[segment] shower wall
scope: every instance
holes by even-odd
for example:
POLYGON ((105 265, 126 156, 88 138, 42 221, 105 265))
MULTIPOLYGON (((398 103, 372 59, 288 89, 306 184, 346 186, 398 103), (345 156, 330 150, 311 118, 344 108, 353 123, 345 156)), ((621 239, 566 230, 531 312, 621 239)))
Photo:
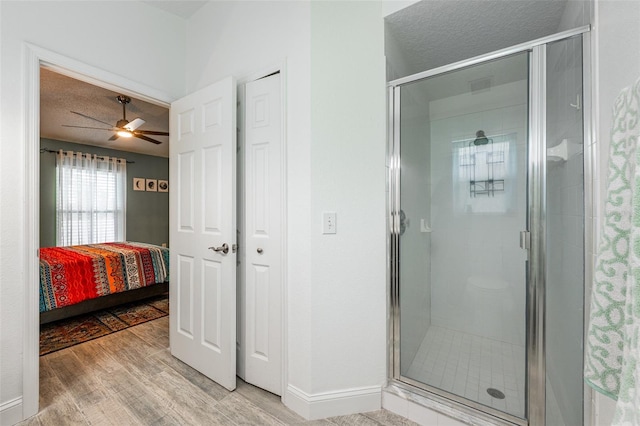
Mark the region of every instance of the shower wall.
POLYGON ((519 232, 525 229, 526 187, 527 82, 523 80, 494 86, 487 90, 462 94, 430 102, 429 113, 431 128, 431 206, 433 229, 431 234, 432 324, 517 345, 524 346, 525 290, 524 276, 526 253, 519 246, 519 232), (495 199, 508 197, 499 203, 501 211, 474 211, 474 203, 486 203, 487 195, 477 195, 477 199, 467 194, 464 209, 454 202, 455 178, 459 165, 453 163, 456 141, 474 140, 476 131, 482 129, 488 135, 509 135, 498 138, 507 144, 511 153, 513 177, 505 181, 505 192, 495 194, 495 199), (505 288, 495 292, 471 289, 469 284, 474 280, 505 288), (478 292, 484 293, 494 308, 488 310, 477 303, 478 292))
POLYGON ((582 109, 582 50, 581 37, 550 44, 547 50, 547 147, 553 149, 547 155, 547 273, 546 277, 547 389, 547 424, 562 425, 582 424, 582 396, 583 392, 582 371, 582 358, 575 355, 582 353, 583 342, 584 272, 583 138, 582 109), (564 153, 552 148, 561 144, 566 145, 566 156, 551 155, 564 153))
POLYGON ((424 224, 429 223, 431 206, 430 195, 430 126, 427 114, 427 104, 420 101, 416 94, 408 93, 402 98, 402 103, 405 108, 401 124, 402 146, 401 169, 401 179, 413 185, 405 187, 401 208, 405 215, 405 229, 402 236, 400 249, 402 257, 400 267, 400 274, 405 284, 401 301, 401 339, 402 343, 401 360, 401 371, 404 375, 412 363, 430 325, 431 306, 430 253, 430 233, 421 231, 421 220, 424 224))

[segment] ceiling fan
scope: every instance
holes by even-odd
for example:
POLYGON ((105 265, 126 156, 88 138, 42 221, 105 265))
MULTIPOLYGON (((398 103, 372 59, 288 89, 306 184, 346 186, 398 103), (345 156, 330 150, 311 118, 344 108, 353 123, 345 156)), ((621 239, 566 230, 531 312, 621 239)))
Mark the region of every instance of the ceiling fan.
POLYGON ((120 95, 115 98, 122 106, 123 118, 117 122, 115 126, 111 126, 111 124, 90 116, 74 111, 69 112, 101 123, 111 127, 107 128, 102 128, 85 126, 67 125, 61 125, 65 127, 69 127, 91 129, 112 131, 116 133, 107 140, 113 141, 121 137, 129 138, 130 137, 134 137, 156 144, 161 144, 161 142, 145 135, 154 135, 169 136, 168 132, 155 131, 149 130, 136 130, 146 122, 142 118, 137 118, 129 122, 126 118, 126 105, 131 102, 131 98, 123 95, 120 95))

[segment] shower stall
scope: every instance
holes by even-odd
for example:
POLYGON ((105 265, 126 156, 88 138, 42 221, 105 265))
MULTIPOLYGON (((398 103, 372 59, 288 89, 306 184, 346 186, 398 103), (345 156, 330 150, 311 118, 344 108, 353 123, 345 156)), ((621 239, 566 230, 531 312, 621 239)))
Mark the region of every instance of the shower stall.
POLYGON ((584 283, 590 274, 585 258, 585 212, 591 208, 588 199, 591 157, 587 126, 589 98, 583 82, 588 77, 583 58, 588 52, 588 26, 389 82, 389 226, 390 278, 390 387, 400 395, 419 395, 435 407, 477 422, 564 426, 584 424, 584 387, 582 377, 584 322, 584 283))

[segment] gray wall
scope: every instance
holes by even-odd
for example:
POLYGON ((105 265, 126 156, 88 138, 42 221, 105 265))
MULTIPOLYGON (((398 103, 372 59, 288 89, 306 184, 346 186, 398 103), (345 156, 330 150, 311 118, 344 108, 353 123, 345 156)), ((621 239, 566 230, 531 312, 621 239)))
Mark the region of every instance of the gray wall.
MULTIPOLYGON (((43 138, 41 142, 41 148, 71 150, 125 158, 136 163, 127 164, 126 236, 126 240, 156 244, 169 243, 169 193, 133 191, 133 178, 137 177, 168 180, 169 174, 169 167, 167 158, 139 154, 108 149, 43 138)), ((40 154, 40 247, 56 246, 56 154, 45 152, 40 154)))

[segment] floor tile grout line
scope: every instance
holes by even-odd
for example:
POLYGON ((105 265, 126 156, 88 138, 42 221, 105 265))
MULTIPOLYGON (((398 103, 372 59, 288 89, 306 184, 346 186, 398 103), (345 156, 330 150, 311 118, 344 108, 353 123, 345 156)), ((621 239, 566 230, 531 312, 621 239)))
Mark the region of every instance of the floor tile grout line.
MULTIPOLYGON (((501 341, 478 336, 469 335, 440 327, 442 330, 431 327, 421 343, 418 352, 424 351, 425 346, 432 350, 436 347, 440 348, 440 353, 447 353, 451 359, 452 354, 456 356, 455 369, 449 367, 441 384, 433 383, 435 372, 428 373, 427 377, 413 377, 419 380, 439 387, 449 391, 453 390, 460 395, 468 398, 470 394, 467 390, 470 383, 474 389, 479 384, 478 392, 482 393, 484 387, 499 387, 506 391, 507 382, 516 375, 516 371, 521 369, 509 367, 516 361, 503 361, 503 353, 506 357, 510 351, 513 357, 517 355, 518 348, 516 344, 501 341), (475 359, 485 358, 485 362, 473 362, 472 354, 476 354, 475 359), (499 354, 500 360, 495 360, 499 354), (462 376, 466 371, 466 378, 462 376), (460 379, 461 376, 467 380, 460 379), (464 381, 464 391, 462 387, 464 381)), ((495 400, 487 395, 482 394, 482 398, 471 399, 489 405, 504 405, 506 409, 514 405, 512 399, 518 399, 523 398, 522 388, 518 386, 513 397, 505 400, 495 400)), ((414 373, 417 367, 420 371, 433 370, 433 366, 426 361, 420 365, 414 364, 409 366, 414 373)), ((437 368, 441 369, 447 366, 444 364, 437 368)), ((421 359, 420 354, 415 357, 421 359)), ((523 404, 514 404, 520 406, 523 404)))

